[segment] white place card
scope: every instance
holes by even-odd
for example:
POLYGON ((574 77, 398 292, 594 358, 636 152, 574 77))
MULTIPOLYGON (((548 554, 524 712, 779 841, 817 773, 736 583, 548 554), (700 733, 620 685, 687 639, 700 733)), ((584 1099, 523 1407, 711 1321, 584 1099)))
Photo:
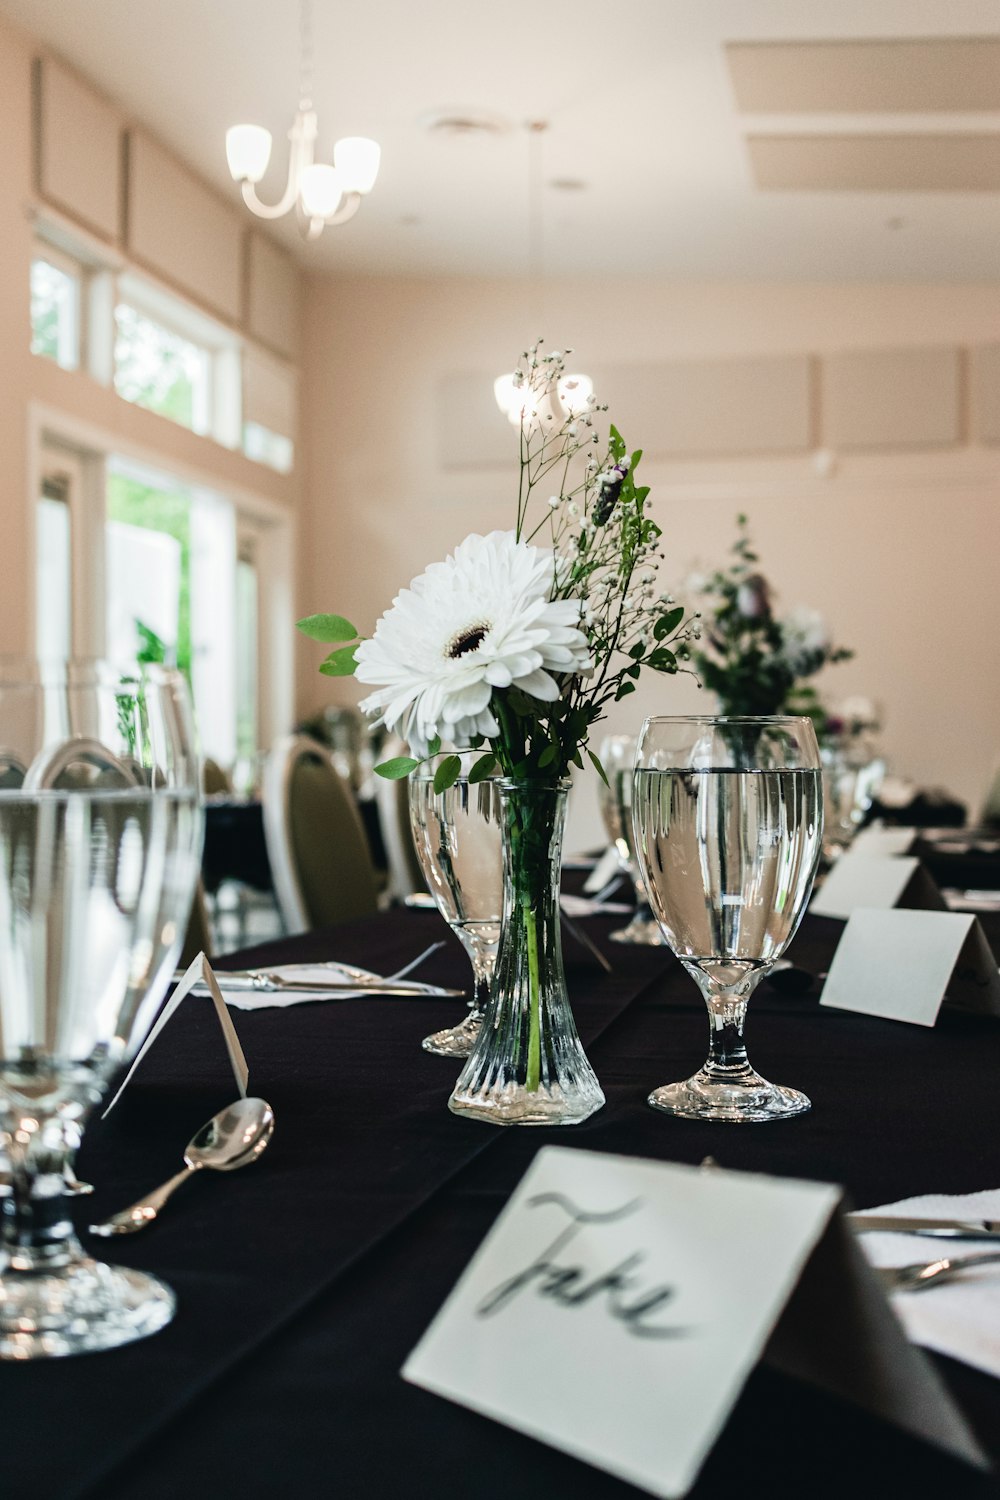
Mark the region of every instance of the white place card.
POLYGON ((836 862, 811 900, 809 909, 812 914, 846 920, 859 907, 905 907, 924 910, 945 910, 945 901, 930 875, 916 858, 869 855, 851 852, 836 862))
POLYGON ((908 854, 918 831, 911 827, 868 827, 860 830, 855 836, 850 846, 849 855, 863 854, 868 857, 877 856, 902 856, 908 854))
POLYGON ((838 945, 820 1001, 823 1006, 932 1027, 944 1002, 971 1012, 1000 1015, 1000 975, 995 957, 976 917, 970 913, 906 910, 858 909, 853 912, 838 945))
POLYGON ((247 1062, 212 966, 204 952, 199 952, 184 973, 138 1051, 117 1091, 100 1116, 105 1119, 115 1106, 145 1056, 182 1001, 199 985, 204 985, 210 995, 223 1037, 230 1065, 241 1097, 247 1097, 249 1074, 247 1062))
POLYGON ((403 1368, 403 1378, 528 1434, 662 1497, 682 1496, 690 1488, 766 1345, 778 1366, 870 1406, 914 1431, 908 1412, 920 1412, 921 1434, 979 1463, 980 1451, 919 1352, 909 1348, 837 1212, 840 1191, 832 1186, 547 1147, 542 1149, 451 1295, 403 1368), (860 1277, 863 1291, 831 1299, 823 1289, 839 1280, 824 1269, 818 1293, 813 1277, 808 1326, 795 1312, 794 1289, 818 1245, 832 1236, 826 1257, 841 1267, 839 1286, 860 1277), (876 1307, 877 1338, 844 1338, 844 1327, 866 1304, 876 1307), (825 1378, 816 1368, 815 1349, 840 1365, 825 1378), (880 1352, 867 1377, 858 1362, 874 1344, 880 1352), (897 1378, 885 1379, 885 1361, 890 1360, 897 1378))

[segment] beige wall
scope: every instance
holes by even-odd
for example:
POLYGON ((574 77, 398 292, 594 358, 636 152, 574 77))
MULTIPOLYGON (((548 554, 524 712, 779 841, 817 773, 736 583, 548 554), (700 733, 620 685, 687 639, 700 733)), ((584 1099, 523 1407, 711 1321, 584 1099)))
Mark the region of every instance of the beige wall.
MULTIPOLYGON (((367 633, 399 587, 470 532, 511 525, 517 478, 515 436, 507 466, 450 471, 440 463, 436 426, 436 391, 449 376, 479 370, 484 379, 509 368, 534 329, 573 343, 584 370, 659 360, 989 342, 1000 338, 1000 286, 796 286, 549 282, 544 291, 544 319, 528 316, 539 295, 513 282, 313 280, 307 284, 304 365, 305 496, 301 533, 300 605, 303 612, 335 607, 367 633)), ((963 445, 952 449, 838 457, 832 477, 819 478, 812 457, 643 464, 665 535, 665 577, 674 584, 695 564, 715 566, 732 543, 736 511, 747 510, 766 570, 787 607, 803 602, 823 610, 839 642, 857 649, 855 661, 829 670, 819 686, 831 697, 862 691, 884 702, 885 742, 895 769, 926 784, 944 784, 975 806, 1000 750, 1000 591, 995 584, 1000 548, 1000 450, 963 445)), ((650 711, 689 712, 705 701, 691 682, 656 678, 617 710, 619 729, 650 711)), ((319 647, 299 644, 298 696, 303 708, 355 693, 353 683, 331 685, 314 673, 319 647)), ((611 411, 630 444, 651 444, 655 435, 630 429, 627 411, 611 411)))
POLYGON ((0 590, 0 650, 19 653, 29 646, 27 558, 29 554, 26 495, 28 467, 26 394, 30 385, 30 319, 28 295, 32 237, 27 213, 31 189, 30 120, 30 55, 18 38, 0 26, 0 138, 4 143, 0 188, 0 330, 0 513, 5 561, 0 590))
POLYGON ((29 274, 34 241, 33 218, 36 201, 33 178, 31 126, 31 67, 39 48, 30 37, 0 21, 0 135, 4 148, 0 182, 0 525, 5 560, 0 591, 0 651, 11 653, 30 650, 33 642, 32 573, 34 562, 31 489, 34 476, 31 427, 55 426, 87 446, 88 435, 134 457, 157 463, 183 478, 204 484, 235 498, 291 506, 297 493, 298 475, 280 475, 121 398, 80 371, 66 371, 30 353, 29 274))

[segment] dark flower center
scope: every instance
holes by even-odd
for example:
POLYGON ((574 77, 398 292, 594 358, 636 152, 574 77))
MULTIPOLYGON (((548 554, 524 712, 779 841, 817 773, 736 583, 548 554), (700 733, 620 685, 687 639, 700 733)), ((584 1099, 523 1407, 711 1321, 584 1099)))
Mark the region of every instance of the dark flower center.
POLYGON ((447 656, 451 659, 456 659, 464 655, 477 650, 482 643, 490 627, 487 622, 470 627, 452 640, 447 649, 447 656))

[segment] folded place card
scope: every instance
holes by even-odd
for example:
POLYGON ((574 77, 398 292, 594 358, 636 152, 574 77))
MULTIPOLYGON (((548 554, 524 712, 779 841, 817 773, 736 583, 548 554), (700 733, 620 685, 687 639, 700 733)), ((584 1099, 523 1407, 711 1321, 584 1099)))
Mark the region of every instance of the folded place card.
POLYGON ((857 909, 852 913, 838 945, 819 1003, 824 1006, 933 1027, 943 1002, 974 1012, 1000 1015, 1000 978, 995 957, 977 918, 972 913, 871 909, 857 909))
POLYGON ((834 1186, 543 1147, 450 1297, 402 1369, 403 1378, 487 1415, 665 1498, 686 1494, 729 1415, 752 1368, 762 1355, 791 1375, 822 1385, 980 1466, 985 1464, 981 1451, 922 1354, 909 1346, 837 1210, 841 1194, 834 1186))
POLYGON ((859 907, 903 907, 925 910, 944 910, 945 902, 930 875, 916 858, 850 852, 836 862, 813 897, 809 909, 812 914, 846 920, 859 907))
POLYGON ((208 991, 223 1035, 229 1060, 241 1097, 247 1097, 249 1074, 248 1065, 213 969, 205 953, 201 951, 187 968, 135 1057, 117 1091, 103 1111, 102 1118, 106 1118, 116 1105, 139 1065, 184 998, 201 984, 208 991))

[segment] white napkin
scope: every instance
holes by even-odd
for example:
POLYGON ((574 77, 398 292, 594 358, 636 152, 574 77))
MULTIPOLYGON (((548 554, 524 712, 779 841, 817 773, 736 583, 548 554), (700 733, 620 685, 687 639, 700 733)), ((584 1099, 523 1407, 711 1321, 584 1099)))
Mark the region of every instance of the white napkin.
POLYGON ((569 918, 578 918, 597 915, 630 914, 635 908, 625 903, 604 901, 564 892, 559 899, 561 908, 569 918))
MULTIPOLYGON (((1000 1262, 962 1271, 960 1276, 914 1292, 892 1292, 891 1303, 911 1341, 951 1357, 1000 1378, 1000 1262)), ((870 1262, 876 1266, 898 1266, 933 1260, 941 1256, 967 1256, 1000 1247, 1000 1242, 934 1238, 926 1235, 872 1232, 857 1237, 870 1262)), ((862 1211, 869 1214, 958 1219, 1000 1219, 1000 1189, 964 1195, 929 1194, 862 1211)))
MULTIPOLYGON (((316 983, 317 990, 253 990, 226 988, 224 971, 216 974, 226 1005, 245 1010, 258 1010, 268 1008, 286 1008, 297 1004, 323 1000, 355 998, 374 993, 363 988, 330 990, 327 986, 333 981, 347 980, 360 973, 372 979, 384 979, 389 982, 403 979, 441 947, 441 942, 433 944, 409 964, 391 975, 384 976, 353 966, 346 968, 335 963, 264 966, 268 972, 299 983, 316 983)), ((443 994, 441 987, 429 984, 414 985, 420 993, 432 996, 443 994)), ((204 986, 197 986, 194 993, 208 993, 204 986)))

